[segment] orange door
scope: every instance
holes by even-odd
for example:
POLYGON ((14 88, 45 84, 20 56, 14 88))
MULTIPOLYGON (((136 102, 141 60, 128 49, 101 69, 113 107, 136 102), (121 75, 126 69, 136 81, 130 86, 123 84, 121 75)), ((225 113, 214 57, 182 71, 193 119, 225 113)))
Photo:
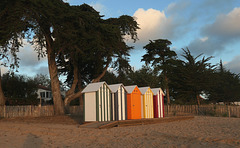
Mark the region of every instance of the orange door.
POLYGON ((131 109, 132 115, 132 119, 141 119, 141 94, 137 93, 132 93, 132 111, 131 109))

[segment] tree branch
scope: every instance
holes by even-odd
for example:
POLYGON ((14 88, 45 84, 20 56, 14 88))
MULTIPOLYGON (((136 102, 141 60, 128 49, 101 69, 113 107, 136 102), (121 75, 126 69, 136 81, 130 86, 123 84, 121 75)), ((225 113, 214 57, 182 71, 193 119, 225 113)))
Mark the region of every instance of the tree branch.
POLYGON ((70 89, 66 92, 66 96, 68 96, 74 93, 75 90, 78 83, 78 69, 76 65, 74 67, 74 78, 73 83, 70 89))
POLYGON ((96 78, 92 80, 92 83, 99 82, 100 80, 105 74, 110 63, 110 60, 109 60, 102 73, 96 78))

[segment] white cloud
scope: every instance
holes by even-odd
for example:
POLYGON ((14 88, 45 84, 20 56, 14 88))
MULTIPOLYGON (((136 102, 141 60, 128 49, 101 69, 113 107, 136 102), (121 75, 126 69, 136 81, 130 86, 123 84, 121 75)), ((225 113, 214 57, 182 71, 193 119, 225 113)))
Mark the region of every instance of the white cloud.
POLYGON ((91 3, 90 5, 97 11, 101 13, 99 14, 106 14, 107 13, 107 9, 103 4, 97 3, 91 3))
POLYGON ((214 37, 219 37, 225 39, 231 39, 236 37, 240 37, 240 8, 234 8, 230 13, 226 14, 219 15, 214 23, 207 26, 203 29, 203 33, 208 34, 214 37))
POLYGON ((230 70, 230 71, 235 73, 238 74, 240 73, 240 55, 235 56, 232 60, 232 61, 228 62, 224 62, 225 64, 223 65, 227 67, 226 68, 230 70))
POLYGON ((18 52, 18 56, 20 59, 20 66, 25 66, 25 67, 29 66, 33 67, 31 66, 35 66, 47 60, 47 58, 45 57, 38 59, 38 54, 34 49, 34 47, 29 44, 26 44, 22 49, 21 47, 19 54, 18 52))
POLYGON ((42 66, 38 68, 35 68, 35 72, 36 74, 40 74, 49 75, 49 70, 47 66, 46 64, 46 66, 42 66))
POLYGON ((139 42, 143 43, 147 43, 149 40, 153 40, 161 38, 165 38, 170 39, 174 37, 175 25, 172 18, 167 18, 164 12, 165 11, 161 11, 157 10, 150 8, 152 9, 145 10, 140 8, 135 12, 133 16, 134 16, 136 20, 139 25, 140 29, 138 31, 139 42))
POLYGON ((20 60, 19 63, 19 74, 25 74, 29 76, 34 76, 36 74, 41 73, 45 74, 47 73, 46 70, 48 68, 40 68, 43 67, 47 67, 47 57, 45 57, 38 59, 38 54, 34 49, 34 45, 29 44, 25 39, 24 42, 24 46, 21 48, 20 49, 19 53, 17 54, 20 60))
POLYGON ((204 37, 200 39, 203 43, 204 42, 208 40, 208 37, 204 37))
POLYGON ((227 14, 222 14, 217 16, 215 21, 211 24, 209 24, 205 26, 201 29, 201 35, 205 37, 198 39, 194 39, 189 45, 190 50, 197 54, 202 53, 209 55, 216 54, 217 54, 226 50, 226 48, 230 44, 238 43, 237 42, 240 38, 240 8, 236 8, 227 14))
POLYGON ((167 13, 173 15, 177 15, 182 12, 188 9, 186 8, 189 8, 191 3, 189 0, 188 0, 180 0, 182 1, 174 2, 169 4, 166 10, 167 13))

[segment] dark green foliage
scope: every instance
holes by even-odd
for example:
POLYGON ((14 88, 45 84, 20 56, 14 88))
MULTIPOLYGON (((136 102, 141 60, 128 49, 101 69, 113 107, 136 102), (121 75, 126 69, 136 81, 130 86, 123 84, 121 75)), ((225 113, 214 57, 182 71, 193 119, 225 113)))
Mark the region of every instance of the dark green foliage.
POLYGON ((133 86, 133 84, 140 86, 138 87, 144 87, 148 86, 152 88, 161 87, 162 87, 160 83, 160 80, 158 76, 158 71, 154 71, 151 67, 147 66, 143 66, 142 68, 136 71, 131 73, 129 76, 129 77, 133 86))
POLYGON ((169 49, 171 48, 169 47, 172 43, 166 39, 157 39, 159 40, 150 41, 150 43, 143 47, 146 49, 147 53, 144 55, 141 61, 145 61, 146 64, 150 64, 154 67, 155 71, 159 71, 159 75, 163 75, 159 78, 162 78, 163 89, 166 89, 166 95, 168 102, 168 104, 170 104, 169 87, 169 80, 168 78, 170 74, 170 72, 176 59, 177 54, 173 51, 169 49))
POLYGON ((187 47, 187 50, 183 49, 184 52, 183 57, 184 57, 186 61, 182 61, 180 60, 178 61, 176 66, 172 72, 172 76, 170 78, 172 82, 171 87, 173 87, 174 93, 175 99, 176 97, 176 102, 181 103, 187 103, 192 104, 197 101, 197 97, 205 92, 207 92, 208 88, 212 87, 211 81, 211 76, 213 72, 214 68, 214 66, 213 66, 209 63, 208 62, 212 57, 205 58, 205 57, 198 61, 196 60, 202 55, 200 55, 196 57, 192 56, 190 51, 187 47))
POLYGON ((39 74, 37 74, 33 79, 36 84, 39 85, 46 87, 50 89, 51 87, 51 81, 47 75, 39 74))
POLYGON ((214 103, 221 102, 228 104, 231 102, 239 101, 240 95, 240 79, 239 75, 232 73, 224 68, 222 62, 220 61, 219 67, 213 74, 211 78, 211 83, 215 86, 210 88, 209 89, 209 100, 214 103))
POLYGON ((165 39, 157 39, 159 40, 150 41, 150 43, 145 46, 144 45, 144 50, 145 48, 147 52, 143 57, 141 61, 146 61, 144 62, 152 64, 152 66, 156 66, 163 70, 167 70, 168 66, 168 64, 170 64, 172 60, 176 58, 176 53, 173 51, 171 51, 169 46, 172 44, 171 42, 165 39))
MULTIPOLYGON (((65 48, 69 50, 63 50, 58 57, 58 65, 61 65, 61 69, 59 70, 63 75, 67 75, 67 82, 71 85, 74 80, 74 69, 77 69, 79 74, 78 76, 79 82, 82 85, 90 83, 94 79, 98 77, 111 63, 114 67, 118 67, 117 71, 126 71, 125 68, 129 67, 128 60, 129 52, 132 47, 128 47, 124 41, 124 35, 130 35, 135 42, 137 38, 136 30, 139 29, 137 24, 135 20, 131 17, 125 15, 118 18, 112 18, 104 20, 93 8, 85 4, 77 7, 82 11, 77 17, 83 17, 82 21, 85 23, 79 24, 75 23, 78 25, 73 27, 76 32, 72 38, 77 38, 76 43, 72 43, 73 46, 68 46, 65 48)), ((118 75, 121 76, 122 74, 118 75)))
POLYGON ((107 71, 105 75, 102 77, 101 81, 105 81, 109 84, 113 84, 122 83, 125 85, 129 85, 132 84, 130 77, 130 74, 133 73, 130 64, 129 66, 129 61, 128 57, 122 57, 121 55, 116 58, 116 61, 113 61, 113 63, 111 67, 112 71, 112 72, 107 71))
MULTIPOLYGON (((120 55, 124 57, 129 55, 128 53, 131 48, 126 45, 124 41, 124 35, 130 35, 135 42, 137 38, 136 30, 139 29, 138 25, 132 17, 124 15, 118 18, 104 19, 100 16, 98 12, 88 5, 84 4, 79 6, 71 6, 61 0, 11 0, 13 1, 3 0, 0 6, 0 20, 1 24, 0 41, 0 57, 5 58, 9 50, 15 55, 22 43, 22 39, 27 38, 29 42, 30 42, 36 46, 35 50, 39 53, 39 57, 45 56, 47 52, 48 56, 49 68, 52 86, 53 95, 55 103, 55 108, 60 115, 63 111, 63 104, 60 97, 59 86, 56 67, 59 68, 59 73, 67 76, 67 81, 71 86, 76 78, 76 80, 71 91, 71 95, 75 90, 77 91, 81 90, 81 86, 85 85, 103 73, 112 61, 112 58, 120 55), (54 62, 56 58, 58 65, 54 62)), ((17 65, 18 60, 16 56, 14 56, 16 61, 14 65, 17 65)))
POLYGON ((20 75, 14 75, 7 73, 2 76, 2 86, 5 97, 7 98, 8 104, 13 105, 36 105, 40 102, 37 99, 37 85, 34 80, 26 76, 20 75))
POLYGON ((119 82, 116 75, 112 72, 107 71, 103 77, 102 77, 101 81, 104 81, 108 84, 114 84, 121 83, 123 82, 119 82))
MULTIPOLYGON (((57 28, 61 28, 57 21, 61 17, 60 12, 64 13, 64 9, 65 5, 59 0, 47 1, 49 0, 12 0, 10 1, 6 0, 1 1, 0 21, 1 23, 0 28, 0 32, 1 40, 0 38, 1 52, 5 52, 10 49, 12 53, 17 52, 22 45, 22 39, 26 38, 38 45, 36 48, 37 52, 41 55, 43 54, 43 47, 45 47, 45 40, 44 35, 51 34, 50 27, 54 30, 57 28)), ((57 33, 53 32, 51 36, 55 37, 57 33)))

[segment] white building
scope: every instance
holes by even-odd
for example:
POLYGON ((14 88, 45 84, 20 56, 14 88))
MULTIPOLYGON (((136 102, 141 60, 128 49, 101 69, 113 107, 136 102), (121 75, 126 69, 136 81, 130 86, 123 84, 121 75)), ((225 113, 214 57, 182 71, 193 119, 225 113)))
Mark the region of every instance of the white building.
POLYGON ((37 92, 38 96, 38 99, 42 99, 42 101, 46 102, 52 100, 52 94, 51 89, 48 88, 44 86, 39 85, 38 88, 37 92))

